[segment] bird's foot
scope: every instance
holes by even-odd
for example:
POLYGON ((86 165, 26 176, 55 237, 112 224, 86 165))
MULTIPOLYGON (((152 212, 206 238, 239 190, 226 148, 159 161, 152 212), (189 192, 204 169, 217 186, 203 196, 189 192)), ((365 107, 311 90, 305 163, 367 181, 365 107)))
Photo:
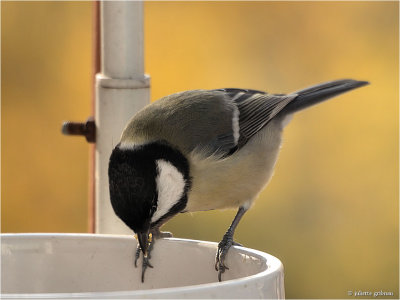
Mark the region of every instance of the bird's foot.
POLYGON ((141 248, 138 242, 137 245, 137 246, 135 254, 135 259, 134 264, 136 269, 137 267, 137 262, 140 256, 141 250, 141 248))
MULTIPOLYGON (((151 252, 154 246, 154 242, 155 240, 153 237, 152 233, 150 233, 148 239, 148 247, 146 255, 143 256, 142 265, 142 270, 141 279, 142 283, 144 282, 144 278, 145 272, 148 267, 152 268, 154 267, 150 264, 151 252)), ((139 258, 142 251, 141 250, 140 244, 138 242, 135 254, 135 259, 134 264, 136 268, 137 266, 137 262, 139 258)))
POLYGON ((158 239, 163 238, 168 238, 173 237, 173 234, 170 232, 164 232, 159 230, 159 228, 152 230, 151 232, 154 238, 158 239))
POLYGON ((229 270, 229 269, 225 264, 225 259, 228 252, 228 251, 232 245, 242 246, 242 245, 234 241, 233 240, 233 232, 229 229, 225 234, 221 242, 219 242, 215 260, 215 270, 218 271, 218 279, 221 283, 221 277, 225 270, 229 270))
MULTIPOLYGON (((145 272, 148 267, 153 268, 153 266, 151 265, 149 260, 151 259, 151 253, 154 247, 155 241, 156 239, 168 237, 172 237, 172 233, 168 232, 162 232, 158 229, 156 229, 150 232, 148 240, 148 244, 147 255, 143 256, 141 281, 144 282, 144 276, 145 272)), ((137 267, 137 262, 139 258, 142 251, 141 250, 140 244, 138 243, 136 248, 134 265, 137 267)))
POLYGON ((145 271, 147 268, 148 267, 152 268, 154 267, 150 264, 149 259, 151 258, 147 255, 146 254, 143 258, 142 267, 141 281, 143 284, 144 280, 144 277, 145 271))

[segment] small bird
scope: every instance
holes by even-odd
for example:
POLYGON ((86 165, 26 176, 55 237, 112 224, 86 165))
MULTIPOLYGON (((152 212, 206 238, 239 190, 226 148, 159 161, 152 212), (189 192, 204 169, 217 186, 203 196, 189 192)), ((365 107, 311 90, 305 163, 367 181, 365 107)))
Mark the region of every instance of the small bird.
POLYGON ((109 187, 111 204, 117 216, 137 234, 138 242, 135 265, 141 250, 143 254, 142 273, 142 283, 146 267, 154 267, 149 263, 150 255, 155 239, 172 235, 160 231, 160 227, 178 213, 234 208, 238 209, 236 216, 218 246, 215 261, 215 268, 218 273, 218 281, 227 268, 224 261, 230 247, 237 244, 233 239, 236 227, 259 193, 267 184, 271 178, 281 144, 282 131, 296 112, 340 94, 368 84, 368 82, 345 79, 320 84, 288 94, 269 94, 265 92, 249 89, 226 88, 222 89, 185 91, 166 96, 144 108, 131 118, 122 133, 120 141, 113 150, 109 162, 109 187))

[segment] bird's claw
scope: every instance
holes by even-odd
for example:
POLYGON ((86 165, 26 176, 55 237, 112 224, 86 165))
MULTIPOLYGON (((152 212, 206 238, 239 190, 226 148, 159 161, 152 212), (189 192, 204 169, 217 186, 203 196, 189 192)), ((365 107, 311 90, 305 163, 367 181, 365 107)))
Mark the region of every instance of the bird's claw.
POLYGON ((137 267, 137 262, 140 256, 141 251, 141 247, 140 246, 138 242, 135 254, 135 259, 134 264, 136 269, 137 267))
POLYGON ((150 257, 148 257, 147 255, 143 257, 142 270, 141 280, 142 284, 144 281, 144 277, 145 271, 148 267, 153 268, 153 267, 150 263, 149 261, 150 257))
MULTIPOLYGON (((134 263, 136 269, 137 266, 137 262, 140 257, 141 251, 142 253, 140 245, 138 242, 135 254, 135 259, 134 263)), ((154 242, 149 239, 149 246, 147 252, 147 263, 149 264, 148 260, 151 258, 151 252, 153 248, 154 242)))
MULTIPOLYGON (((148 267, 152 268, 154 267, 150 264, 151 252, 154 246, 154 243, 155 239, 154 239, 152 234, 150 234, 148 238, 148 247, 147 252, 144 256, 143 254, 142 269, 141 279, 142 283, 144 282, 144 278, 145 272, 148 267)), ((134 264, 136 268, 137 266, 137 262, 140 256, 141 250, 140 244, 138 242, 135 254, 135 259, 134 264)))
POLYGON ((225 270, 229 270, 229 269, 225 264, 225 258, 228 252, 228 251, 232 245, 240 245, 240 244, 233 241, 233 233, 229 231, 224 235, 224 236, 220 243, 218 245, 218 249, 216 254, 215 263, 215 270, 218 271, 218 280, 221 281, 221 277, 225 270))
MULTIPOLYGON (((151 253, 154 247, 155 241, 157 239, 167 237, 172 237, 172 233, 168 232, 162 232, 158 229, 156 229, 151 232, 148 239, 148 247, 146 255, 143 256, 141 281, 144 282, 144 277, 145 271, 149 266, 149 268, 153 268, 153 266, 151 265, 149 260, 151 259, 151 253)), ((135 254, 135 258, 134 263, 135 267, 137 267, 137 262, 139 258, 142 251, 141 250, 140 244, 138 242, 135 254)))
POLYGON ((152 236, 157 239, 162 238, 168 238, 173 237, 173 234, 171 232, 161 231, 158 229, 156 229, 152 231, 152 236))

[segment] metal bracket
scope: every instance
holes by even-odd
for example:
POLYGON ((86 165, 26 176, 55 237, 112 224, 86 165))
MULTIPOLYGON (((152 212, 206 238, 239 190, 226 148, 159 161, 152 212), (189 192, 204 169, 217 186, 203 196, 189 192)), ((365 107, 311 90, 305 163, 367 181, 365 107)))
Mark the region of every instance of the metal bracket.
POLYGON ((85 136, 87 142, 91 143, 95 143, 96 137, 96 133, 95 135, 96 128, 93 116, 89 117, 85 123, 79 122, 75 122, 67 121, 63 123, 62 128, 61 130, 64 135, 78 135, 85 136))

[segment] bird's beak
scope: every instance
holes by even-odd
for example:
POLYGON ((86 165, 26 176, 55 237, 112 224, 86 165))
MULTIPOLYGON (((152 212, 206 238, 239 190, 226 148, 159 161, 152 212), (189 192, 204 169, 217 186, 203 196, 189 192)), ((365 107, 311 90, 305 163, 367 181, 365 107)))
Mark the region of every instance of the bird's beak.
POLYGON ((137 233, 139 244, 143 253, 144 256, 147 256, 147 251, 149 243, 149 230, 142 232, 137 233))

